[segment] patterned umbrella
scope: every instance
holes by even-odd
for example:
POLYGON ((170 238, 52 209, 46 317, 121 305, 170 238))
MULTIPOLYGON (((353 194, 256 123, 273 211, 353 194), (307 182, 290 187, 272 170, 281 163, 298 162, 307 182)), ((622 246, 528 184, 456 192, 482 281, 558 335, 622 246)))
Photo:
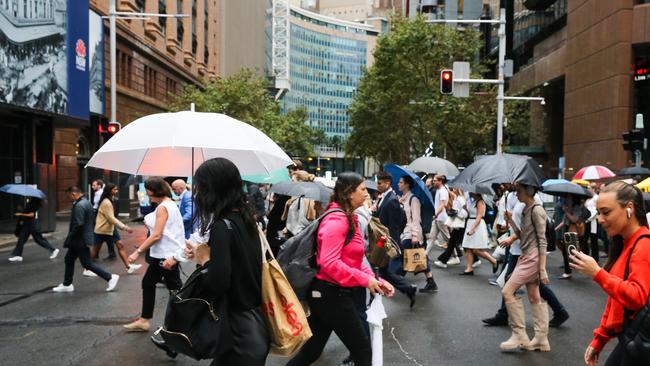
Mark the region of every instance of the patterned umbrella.
POLYGON ((591 165, 581 169, 574 175, 573 179, 596 180, 614 177, 616 176, 614 172, 607 168, 603 166, 597 165, 591 165))

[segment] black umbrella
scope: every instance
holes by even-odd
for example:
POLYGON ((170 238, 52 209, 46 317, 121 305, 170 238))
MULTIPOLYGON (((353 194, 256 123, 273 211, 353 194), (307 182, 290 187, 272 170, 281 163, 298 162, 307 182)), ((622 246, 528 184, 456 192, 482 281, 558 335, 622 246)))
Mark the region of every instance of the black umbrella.
POLYGON ((575 196, 579 196, 588 198, 592 197, 592 193, 583 187, 577 184, 569 182, 564 183, 550 184, 544 187, 542 191, 547 194, 557 196, 565 196, 570 194, 575 196))
POLYGON ((331 196, 333 191, 332 189, 319 182, 283 182, 272 185, 269 191, 275 193, 288 196, 297 197, 302 197, 325 203, 329 202, 331 196))
POLYGON ((642 167, 628 167, 619 171, 617 175, 620 176, 627 176, 646 175, 650 175, 650 169, 642 167))
POLYGON ((497 154, 483 157, 471 164, 458 175, 450 184, 451 187, 467 188, 473 185, 476 189, 484 187, 490 188, 490 194, 493 194, 490 185, 497 183, 511 183, 518 182, 529 186, 540 187, 544 177, 543 172, 536 161, 528 156, 508 154, 497 154))

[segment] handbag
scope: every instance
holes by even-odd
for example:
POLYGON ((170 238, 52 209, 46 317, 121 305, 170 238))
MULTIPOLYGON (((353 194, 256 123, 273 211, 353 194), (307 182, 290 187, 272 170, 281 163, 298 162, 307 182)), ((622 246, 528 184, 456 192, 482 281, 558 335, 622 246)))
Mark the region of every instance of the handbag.
POLYGON ((422 247, 413 248, 405 249, 403 254, 404 259, 403 268, 405 272, 413 272, 417 273, 426 270, 427 266, 427 260, 426 249, 422 247))
POLYGON ((262 256, 262 294, 262 307, 269 330, 271 341, 271 353, 284 356, 290 356, 302 347, 312 335, 305 312, 300 303, 298 298, 277 261, 274 257, 263 231, 258 227, 262 256))
MULTIPOLYGON (((638 364, 650 364, 650 295, 645 306, 630 320, 631 311, 627 309, 624 310, 623 332, 619 335, 619 339, 627 355, 638 364)), ((632 254, 639 240, 645 237, 650 239, 650 235, 641 235, 636 241, 627 259, 624 277, 624 281, 628 279, 629 273, 629 266, 632 254)))

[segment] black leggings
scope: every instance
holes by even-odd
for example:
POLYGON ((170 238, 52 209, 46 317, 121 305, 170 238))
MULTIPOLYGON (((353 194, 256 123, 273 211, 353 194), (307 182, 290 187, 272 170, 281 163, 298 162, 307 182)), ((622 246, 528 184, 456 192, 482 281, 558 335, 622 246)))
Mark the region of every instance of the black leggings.
MULTIPOLYGON (((438 257, 438 260, 446 264, 447 262, 453 254, 455 249, 458 255, 459 250, 459 246, 462 242, 465 230, 462 228, 456 228, 451 231, 449 242, 448 240, 448 245, 444 252, 438 257)), ((458 257, 462 256, 462 251, 460 256, 458 257)))
POLYGON ((148 266, 142 281, 142 310, 141 317, 147 319, 151 319, 153 315, 155 300, 155 294, 156 284, 163 278, 168 290, 179 290, 182 286, 182 282, 180 278, 180 273, 178 264, 168 270, 156 263, 148 264, 148 266))
POLYGON ((349 351, 356 366, 370 366, 372 357, 370 341, 361 321, 352 293, 355 289, 340 287, 321 280, 314 280, 311 289, 311 295, 308 301, 311 310, 311 314, 308 319, 313 335, 294 357, 288 362, 286 366, 304 366, 312 364, 319 358, 333 330, 349 351))

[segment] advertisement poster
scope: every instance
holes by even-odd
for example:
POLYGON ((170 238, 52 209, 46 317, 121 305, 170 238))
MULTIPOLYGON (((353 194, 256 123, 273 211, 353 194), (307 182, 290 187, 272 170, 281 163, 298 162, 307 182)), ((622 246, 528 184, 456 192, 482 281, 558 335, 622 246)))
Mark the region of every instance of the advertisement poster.
POLYGON ((90 112, 98 114, 104 114, 104 63, 103 40, 103 21, 100 15, 89 9, 89 59, 90 64, 89 79, 89 106, 90 112))

